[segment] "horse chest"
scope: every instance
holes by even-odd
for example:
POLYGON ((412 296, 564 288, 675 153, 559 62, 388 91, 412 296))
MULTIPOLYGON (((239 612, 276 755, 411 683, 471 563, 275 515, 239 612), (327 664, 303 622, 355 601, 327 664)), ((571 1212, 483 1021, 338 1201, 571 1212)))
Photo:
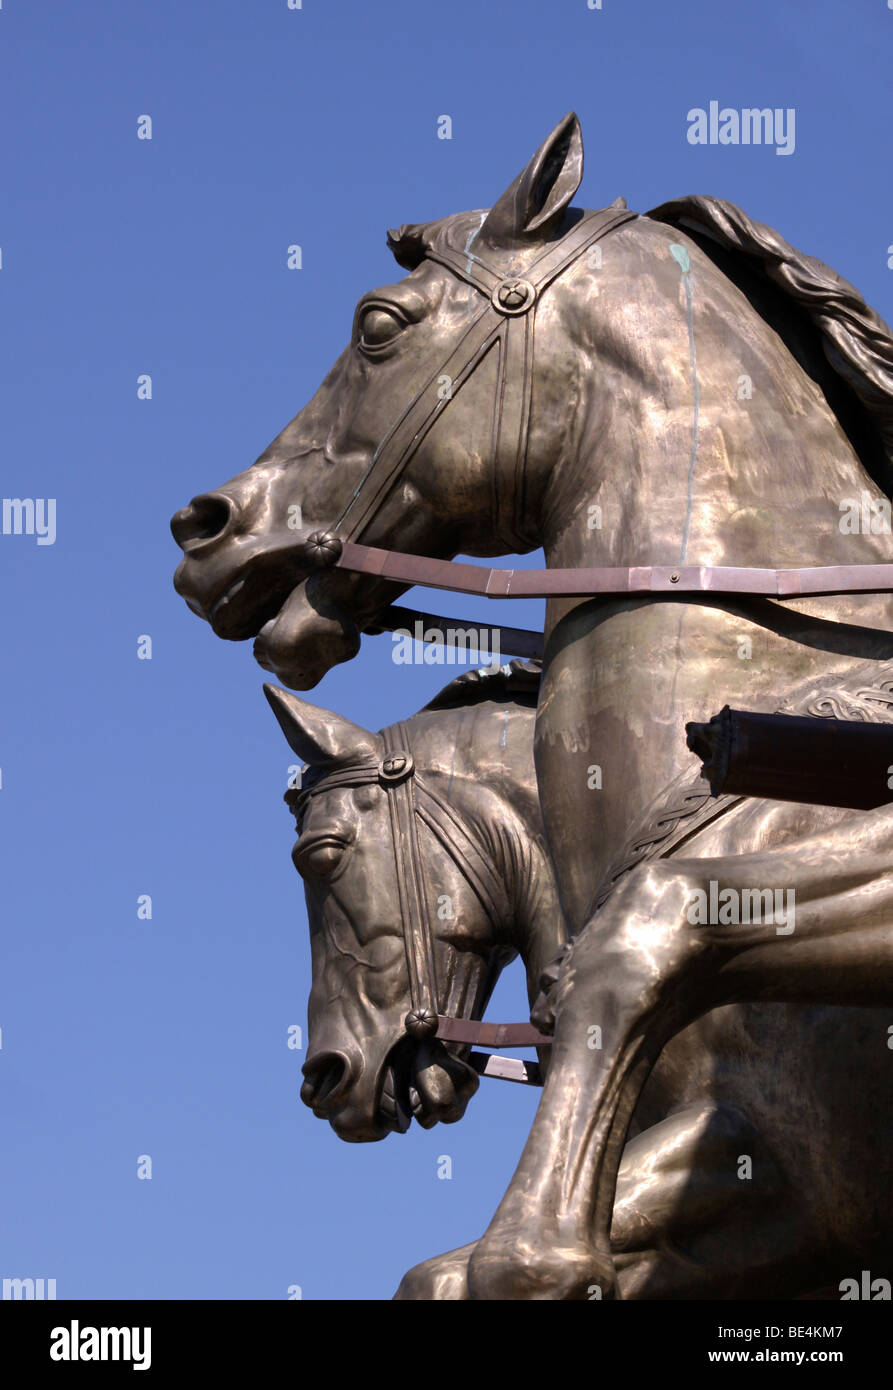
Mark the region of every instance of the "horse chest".
POLYGON ((798 637, 807 632, 779 633, 737 614, 706 605, 648 602, 613 606, 586 604, 566 616, 551 633, 537 719, 535 747, 537 777, 546 829, 565 910, 575 929, 583 924, 603 875, 622 857, 632 835, 675 780, 689 771, 694 781, 699 770, 685 744, 684 725, 701 709, 713 711, 725 703, 744 708, 775 708, 780 695, 798 681, 823 680, 850 667, 857 658, 843 650, 832 653, 798 637))

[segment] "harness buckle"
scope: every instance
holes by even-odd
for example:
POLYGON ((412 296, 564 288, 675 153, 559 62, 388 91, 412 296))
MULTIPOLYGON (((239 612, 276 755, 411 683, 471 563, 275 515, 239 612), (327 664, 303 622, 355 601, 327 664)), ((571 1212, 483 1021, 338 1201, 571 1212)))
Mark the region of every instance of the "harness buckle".
POLYGON ((527 312, 532 306, 536 297, 536 289, 532 283, 520 277, 508 277, 500 282, 493 291, 491 301, 494 308, 504 315, 515 316, 527 312))

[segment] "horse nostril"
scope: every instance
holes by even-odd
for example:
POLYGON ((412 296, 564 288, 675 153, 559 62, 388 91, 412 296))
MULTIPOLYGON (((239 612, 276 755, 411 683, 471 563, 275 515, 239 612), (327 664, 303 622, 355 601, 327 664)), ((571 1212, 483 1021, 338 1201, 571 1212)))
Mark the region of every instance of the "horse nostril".
POLYGON ((235 512, 235 507, 232 501, 224 495, 212 493, 202 495, 194 499, 189 506, 176 513, 170 523, 173 537, 185 552, 205 542, 218 538, 224 534, 229 527, 235 512))
POLYGON ((329 1108, 336 1095, 344 1090, 349 1078, 350 1069, 347 1057, 340 1053, 330 1052, 321 1054, 305 1063, 302 1069, 305 1077, 300 1093, 302 1101, 318 1114, 329 1108))

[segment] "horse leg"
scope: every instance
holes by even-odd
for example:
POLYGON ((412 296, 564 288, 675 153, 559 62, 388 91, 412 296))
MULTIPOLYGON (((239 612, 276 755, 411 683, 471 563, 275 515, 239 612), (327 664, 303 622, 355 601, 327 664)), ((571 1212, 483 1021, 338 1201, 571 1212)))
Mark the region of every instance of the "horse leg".
MULTIPOLYGON (((744 1223, 753 1225, 755 1204, 761 1213, 767 1203, 777 1202, 778 1173, 769 1156, 762 1152, 758 1135, 738 1111, 710 1103, 686 1107, 639 1135, 625 1149, 619 1172, 612 1228, 612 1246, 617 1255, 618 1279, 624 1297, 694 1297, 712 1269, 697 1251, 683 1255, 682 1248, 692 1249, 699 1233, 734 1207, 741 1214, 743 1188, 736 1175, 737 1156, 744 1150, 758 1156, 763 1177, 759 1201, 745 1200, 744 1223)), ((394 1296, 394 1301, 468 1301, 468 1266, 477 1243, 473 1242, 417 1264, 405 1274, 394 1296)))
POLYGON ((620 1155, 628 1124, 653 1064, 669 1037, 709 1009, 736 999, 875 1005, 893 1000, 893 813, 886 807, 861 817, 856 830, 848 823, 772 850, 713 859, 664 860, 635 871, 575 940, 558 983, 553 1057, 541 1104, 514 1179, 470 1262, 469 1285, 473 1298, 587 1298, 614 1295, 614 1277, 609 1232, 620 1155), (714 880, 739 897, 758 887, 784 885, 797 902, 797 926, 700 921, 691 915, 695 892, 705 894, 714 880))
POLYGON ((472 1298, 589 1299, 614 1295, 614 1276, 610 1237, 614 1192, 627 1128, 644 1083, 667 1039, 701 1010, 690 966, 705 949, 699 936, 675 930, 693 890, 690 876, 662 863, 634 871, 573 943, 556 987, 555 1026, 550 1066, 539 1109, 512 1182, 469 1264, 469 1285, 472 1298), (667 980, 686 980, 686 988, 666 988, 667 980))
MULTIPOLYGON (((708 1102, 684 1107, 638 1135, 625 1149, 619 1171, 611 1234, 620 1294, 625 1299, 772 1296, 776 1288, 790 1284, 793 1270, 809 1237, 801 1201, 780 1172, 757 1131, 736 1107, 708 1102), (759 1189, 740 1180, 739 1161, 745 1151, 760 1170, 759 1189)), ((394 1296, 395 1301, 468 1301, 468 1266, 477 1243, 473 1242, 415 1265, 404 1276, 394 1296)))
POLYGON ((807 1202, 778 1164, 760 1132, 736 1105, 711 1101, 684 1106, 637 1136, 625 1149, 618 1178, 611 1230, 619 1294, 624 1300, 791 1297, 790 1289, 809 1289, 823 1241, 807 1202), (740 1166, 744 1155, 752 1162, 753 1182, 740 1166))
POLYGON ((469 1260, 476 1243, 472 1242, 464 1246, 424 1261, 413 1267, 404 1275, 394 1296, 394 1301, 468 1301, 467 1273, 469 1260))

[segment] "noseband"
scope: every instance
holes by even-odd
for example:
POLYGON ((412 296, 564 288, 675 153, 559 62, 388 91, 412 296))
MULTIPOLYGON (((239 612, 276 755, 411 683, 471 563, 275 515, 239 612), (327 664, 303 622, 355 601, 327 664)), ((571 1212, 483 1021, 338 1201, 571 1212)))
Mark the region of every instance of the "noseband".
MULTIPOLYGON (((379 761, 370 760, 334 770, 297 791, 285 793, 299 824, 311 798, 334 789, 376 785, 386 791, 410 990, 411 1008, 404 1021, 406 1032, 417 1041, 435 1038, 448 1042, 498 1047, 545 1046, 553 1041, 529 1024, 491 1024, 458 1018, 438 1011, 438 991, 434 954, 434 934, 418 831, 420 823, 426 825, 456 864, 477 897, 496 932, 511 919, 511 905, 504 885, 493 869, 489 852, 474 827, 429 785, 415 767, 408 726, 403 721, 382 730, 386 755, 379 761)), ((472 1053, 469 1060, 477 1071, 505 1079, 539 1083, 539 1068, 532 1063, 472 1053)))

